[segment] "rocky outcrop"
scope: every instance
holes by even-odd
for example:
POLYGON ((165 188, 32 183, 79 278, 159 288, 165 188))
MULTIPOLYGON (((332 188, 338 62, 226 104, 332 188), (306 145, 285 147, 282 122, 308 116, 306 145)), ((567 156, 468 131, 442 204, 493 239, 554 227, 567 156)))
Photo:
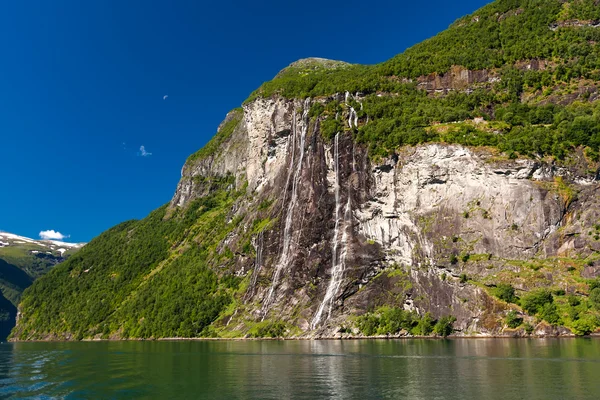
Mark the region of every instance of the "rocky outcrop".
POLYGON ((581 20, 571 19, 573 20, 559 21, 554 23, 549 26, 551 30, 555 31, 561 28, 579 28, 583 27, 600 28, 600 21, 596 20, 581 20))
MULTIPOLYGON (((522 271, 520 264, 532 259, 547 260, 575 249, 579 252, 591 251, 598 245, 590 238, 583 238, 578 234, 588 229, 587 214, 600 208, 590 207, 599 184, 587 172, 529 159, 507 160, 488 150, 441 144, 431 144, 404 148, 392 157, 373 164, 363 147, 355 143, 353 136, 356 124, 349 105, 345 105, 345 129, 327 141, 320 132, 321 118, 310 118, 308 110, 316 100, 291 100, 275 97, 255 101, 245 106, 242 117, 230 136, 215 154, 187 163, 171 207, 184 207, 208 189, 202 184, 207 178, 230 175, 236 176, 236 187, 246 189, 246 196, 232 209, 232 215, 243 219, 241 226, 227 241, 232 247, 258 216, 259 205, 269 204, 266 212, 273 223, 252 238, 256 257, 240 258, 236 264, 237 274, 248 277, 249 284, 239 309, 226 323, 232 329, 241 329, 245 320, 282 319, 297 326, 301 336, 333 336, 349 317, 381 305, 393 305, 440 317, 452 314, 458 319, 454 327, 463 334, 497 335, 503 332, 503 315, 510 307, 490 296, 484 285, 494 284, 498 274, 522 271), (465 282, 464 275, 483 283, 465 282)), ((535 282, 516 282, 522 290, 535 286, 535 282)), ((585 274, 594 275, 597 270, 589 267, 585 274)), ((563 279, 557 275, 545 278, 552 280, 563 279)))
POLYGON ((465 91, 471 89, 474 85, 481 84, 492 84, 500 80, 499 73, 486 70, 470 70, 460 66, 453 66, 450 71, 444 74, 433 73, 429 75, 418 78, 417 83, 418 88, 425 90, 429 93, 447 94, 450 91, 465 91))

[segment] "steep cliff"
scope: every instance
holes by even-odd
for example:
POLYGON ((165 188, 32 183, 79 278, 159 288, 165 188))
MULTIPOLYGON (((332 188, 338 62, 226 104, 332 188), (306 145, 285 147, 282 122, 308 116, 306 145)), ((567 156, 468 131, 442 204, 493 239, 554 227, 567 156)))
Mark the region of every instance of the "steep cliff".
POLYGON ((600 247, 598 163, 600 112, 594 98, 598 69, 592 56, 599 46, 580 43, 587 61, 558 54, 551 60, 529 60, 547 47, 533 48, 525 41, 491 43, 495 30, 522 28, 524 37, 539 31, 559 44, 564 38, 593 38, 596 27, 556 23, 590 14, 587 2, 531 1, 498 1, 455 23, 449 30, 380 66, 366 67, 319 59, 301 60, 282 71, 273 81, 265 83, 240 108, 229 113, 211 142, 187 159, 173 200, 141 221, 129 221, 109 230, 27 290, 20 307, 20 317, 13 339, 42 339, 278 336, 321 337, 368 335, 504 335, 592 333, 600 326, 600 247), (462 60, 455 57, 455 41, 460 37, 503 54, 488 64, 465 48, 462 60), (563 67, 575 71, 578 64, 587 67, 564 77, 563 67), (413 61, 422 57, 429 61, 417 67, 413 61))

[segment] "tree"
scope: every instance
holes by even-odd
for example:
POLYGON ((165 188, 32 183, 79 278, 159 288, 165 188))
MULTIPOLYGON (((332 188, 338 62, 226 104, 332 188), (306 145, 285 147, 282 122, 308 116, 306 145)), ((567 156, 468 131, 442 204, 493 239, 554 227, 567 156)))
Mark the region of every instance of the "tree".
POLYGON ((493 292, 495 296, 504 301, 508 303, 516 303, 517 299, 515 292, 515 288, 508 284, 502 283, 497 285, 493 292))
POLYGON ((512 329, 514 329, 518 327, 522 324, 523 320, 514 310, 511 310, 507 315, 505 321, 508 327, 512 329))
POLYGON ((541 311, 544 305, 551 303, 553 303, 553 297, 549 290, 543 289, 538 290, 528 294, 521 299, 521 306, 527 313, 532 314, 536 314, 541 311))
POLYGON ((540 318, 544 320, 553 325, 556 325, 560 323, 560 318, 557 307, 555 303, 545 303, 542 307, 538 314, 540 318))
POLYGON ((456 318, 453 316, 447 316, 439 319, 433 328, 433 332, 438 335, 444 337, 448 336, 454 331, 453 327, 453 323, 456 322, 456 318))
POLYGON ((596 310, 600 310, 600 288, 597 287, 590 292, 589 299, 591 304, 596 310))

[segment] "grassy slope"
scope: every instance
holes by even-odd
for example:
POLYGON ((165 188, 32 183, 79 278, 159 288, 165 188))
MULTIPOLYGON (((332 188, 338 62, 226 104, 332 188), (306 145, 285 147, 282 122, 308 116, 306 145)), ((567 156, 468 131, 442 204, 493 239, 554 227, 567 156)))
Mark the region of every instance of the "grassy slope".
POLYGON ((217 245, 236 224, 226 222, 226 215, 239 194, 229 190, 233 178, 227 178, 207 183, 214 189, 211 194, 193 203, 185 210, 166 217, 167 206, 163 206, 142 220, 125 222, 105 232, 64 263, 55 268, 26 291, 22 305, 24 331, 18 331, 19 338, 70 337, 80 338, 94 336, 145 337, 199 336, 231 300, 232 293, 237 287, 239 280, 226 274, 219 276, 210 268, 211 264, 220 263, 226 265, 233 255, 230 251, 217 251, 217 245))
MULTIPOLYGON (((20 300, 23 291, 32 284, 34 280, 45 274, 55 265, 58 260, 62 260, 63 256, 60 253, 40 244, 32 243, 12 243, 8 246, 0 248, 0 340, 4 340, 8 335, 14 324, 16 313, 16 308, 20 300), (38 251, 41 256, 36 256, 32 251, 38 251), (52 253, 51 255, 47 254, 48 251, 52 253)), ((67 257, 74 253, 77 249, 70 249, 64 253, 64 257, 67 257)))

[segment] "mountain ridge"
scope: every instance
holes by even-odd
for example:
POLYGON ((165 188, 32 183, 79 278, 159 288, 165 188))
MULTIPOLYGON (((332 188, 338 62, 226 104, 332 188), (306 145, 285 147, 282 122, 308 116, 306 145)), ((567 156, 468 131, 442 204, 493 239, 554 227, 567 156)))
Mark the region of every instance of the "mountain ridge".
POLYGON ((0 339, 5 340, 15 323, 17 306, 22 292, 38 278, 44 274, 55 265, 63 261, 85 244, 80 243, 76 244, 50 240, 36 240, 6 232, 0 230, 0 313, 1 317, 0 339))

